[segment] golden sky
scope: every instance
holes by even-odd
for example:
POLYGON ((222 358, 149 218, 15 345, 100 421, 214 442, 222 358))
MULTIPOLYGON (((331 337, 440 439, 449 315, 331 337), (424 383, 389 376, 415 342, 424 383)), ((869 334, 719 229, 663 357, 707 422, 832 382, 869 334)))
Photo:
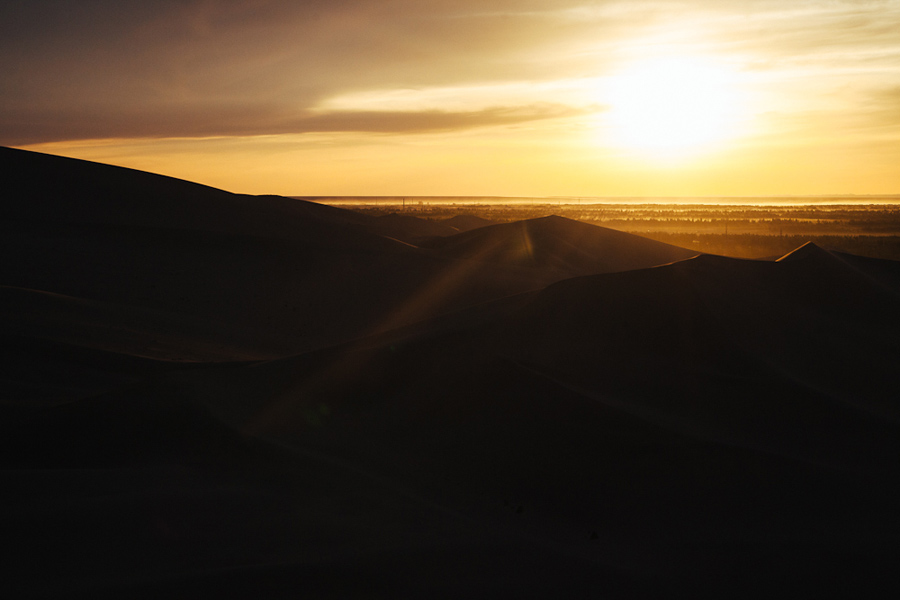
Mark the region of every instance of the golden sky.
POLYGON ((0 5, 0 144, 150 170, 238 192, 295 195, 665 196, 900 193, 900 0, 653 0, 578 1, 574 0, 160 0, 125 2, 106 0, 8 0, 0 5))

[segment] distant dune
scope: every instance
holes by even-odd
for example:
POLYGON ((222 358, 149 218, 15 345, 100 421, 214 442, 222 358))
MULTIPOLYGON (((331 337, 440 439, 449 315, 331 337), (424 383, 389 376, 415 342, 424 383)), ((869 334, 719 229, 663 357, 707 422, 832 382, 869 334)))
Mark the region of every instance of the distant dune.
POLYGON ((421 240, 437 237, 453 235, 459 232, 456 228, 445 222, 418 218, 414 216, 393 213, 375 218, 373 228, 385 235, 413 243, 417 243, 421 240))
POLYGON ((695 256, 695 252, 629 234, 560 217, 554 216, 512 223, 487 226, 454 236, 433 239, 425 245, 458 258, 472 259, 510 265, 534 267, 558 273, 560 278, 581 275, 613 272, 651 267, 695 256))
POLYGON ((464 232, 494 224, 496 224, 493 221, 472 215, 460 214, 445 220, 443 222, 460 232, 464 232))
POLYGON ((6 188, 0 214, 4 258, 0 274, 0 451, 5 597, 52 598, 574 598, 763 597, 787 593, 800 598, 894 597, 900 590, 895 573, 900 553, 900 411, 896 391, 900 346, 900 264, 803 246, 774 262, 706 255, 558 217, 495 225, 462 216, 434 222, 403 215, 377 218, 294 199, 242 196, 149 173, 0 148, 6 188))

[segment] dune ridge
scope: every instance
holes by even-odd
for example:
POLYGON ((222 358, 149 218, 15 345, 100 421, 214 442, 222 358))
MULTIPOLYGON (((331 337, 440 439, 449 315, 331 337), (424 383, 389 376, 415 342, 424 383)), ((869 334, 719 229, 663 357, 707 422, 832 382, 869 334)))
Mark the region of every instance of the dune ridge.
MULTIPOLYGON (((1 221, 3 250, 12 259, 6 264, 0 284, 53 293, 89 301, 125 305, 182 316, 184 320, 211 321, 222 325, 222 336, 233 330, 234 351, 260 355, 303 351, 540 287, 563 276, 558 270, 531 265, 501 264, 469 255, 466 259, 409 244, 427 221, 403 217, 412 233, 390 238, 380 220, 348 211, 287 198, 241 196, 165 177, 81 161, 3 148, 0 157, 8 169, 10 190, 1 221), (248 343, 247 331, 258 339, 248 343)), ((636 237, 632 248, 614 259, 625 261, 656 243, 636 237)), ((539 250, 552 259, 559 245, 556 241, 539 250)), ((583 267, 592 273, 612 266, 599 263, 583 267)), ((575 228, 580 224, 570 222, 562 227, 575 228)))

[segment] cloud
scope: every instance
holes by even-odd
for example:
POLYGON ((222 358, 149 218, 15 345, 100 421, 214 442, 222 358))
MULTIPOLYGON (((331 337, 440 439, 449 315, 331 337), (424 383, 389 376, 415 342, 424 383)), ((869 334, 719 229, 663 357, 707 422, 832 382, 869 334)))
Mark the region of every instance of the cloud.
POLYGON ((709 24, 710 29, 717 28, 721 32, 712 38, 720 50, 751 53, 768 63, 769 68, 777 68, 787 63, 832 63, 870 62, 874 60, 896 61, 900 46, 897 30, 900 25, 900 4, 893 2, 850 1, 822 2, 807 1, 795 3, 759 3, 757 10, 714 13, 709 24))
POLYGON ((330 93, 335 89, 364 88, 374 84, 424 85, 456 80, 518 78, 528 69, 518 60, 523 49, 538 50, 567 32, 550 23, 551 12, 538 19, 533 10, 540 2, 494 2, 507 11, 485 13, 473 9, 480 4, 467 0, 422 3, 408 1, 258 2, 221 1, 136 3, 139 9, 132 11, 129 5, 99 0, 63 3, 37 0, 30 3, 14 3, 20 10, 0 7, 0 63, 20 74, 4 84, 5 91, 34 96, 49 89, 65 89, 69 98, 94 98, 98 90, 126 101, 139 92, 217 94, 239 97, 249 94, 277 94, 313 89, 330 93))
POLYGON ((0 144, 15 146, 61 141, 108 139, 247 136, 325 132, 396 133, 404 134, 503 126, 582 115, 599 111, 599 107, 577 108, 559 104, 543 104, 497 107, 468 111, 425 110, 413 111, 336 111, 318 112, 306 111, 299 114, 290 114, 268 107, 248 107, 173 111, 149 120, 143 115, 115 114, 65 113, 49 118, 40 114, 14 114, 0 121, 0 144))
MULTIPOLYGON (((435 131, 548 118, 545 114, 570 114, 576 108, 534 109, 547 98, 527 90, 547 81, 602 75, 630 48, 644 44, 653 52, 688 46, 715 53, 730 53, 756 69, 777 72, 787 65, 815 65, 824 70, 890 68, 900 55, 900 6, 895 2, 732 0, 648 0, 644 1, 530 0, 154 0, 131 2, 106 0, 6 0, 0 6, 0 143, 119 137, 191 137, 313 131, 435 131), (520 96, 492 101, 507 108, 486 108, 490 102, 373 110, 315 111, 332 99, 377 90, 453 88, 504 84, 519 83, 520 96)), ((575 103, 561 96, 559 105, 575 103)))
MULTIPOLYGON (((582 24, 555 14, 577 3, 499 0, 485 12, 483 1, 459 0, 424 3, 407 0, 278 1, 266 0, 153 1, 133 3, 90 0, 75 3, 49 0, 0 4, 0 143, 14 144, 91 138, 241 135, 318 130, 353 126, 368 131, 410 131, 454 128, 547 117, 532 109, 485 109, 485 105, 424 107, 420 110, 311 114, 328 99, 361 90, 440 86, 463 82, 532 80, 558 76, 560 63, 548 73, 538 73, 533 57, 582 24)), ((524 95, 513 104, 528 107, 544 99, 524 95)))
POLYGON ((431 110, 410 112, 392 111, 338 111, 309 116, 298 123, 303 132, 352 132, 410 133, 453 130, 512 125, 535 121, 576 116, 592 113, 596 109, 582 109, 561 105, 540 104, 531 106, 511 107, 496 107, 472 111, 453 111, 431 110))

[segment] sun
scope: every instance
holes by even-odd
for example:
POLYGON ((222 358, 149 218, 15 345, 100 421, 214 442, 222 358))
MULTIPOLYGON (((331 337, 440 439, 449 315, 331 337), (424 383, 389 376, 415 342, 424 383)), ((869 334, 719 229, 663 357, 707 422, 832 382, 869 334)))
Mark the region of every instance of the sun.
POLYGON ((738 121, 739 100, 734 84, 734 72, 713 61, 692 57, 667 57, 646 60, 629 66, 610 78, 607 98, 610 108, 606 117, 615 145, 649 155, 675 156, 688 155, 711 148, 734 135, 738 121))

